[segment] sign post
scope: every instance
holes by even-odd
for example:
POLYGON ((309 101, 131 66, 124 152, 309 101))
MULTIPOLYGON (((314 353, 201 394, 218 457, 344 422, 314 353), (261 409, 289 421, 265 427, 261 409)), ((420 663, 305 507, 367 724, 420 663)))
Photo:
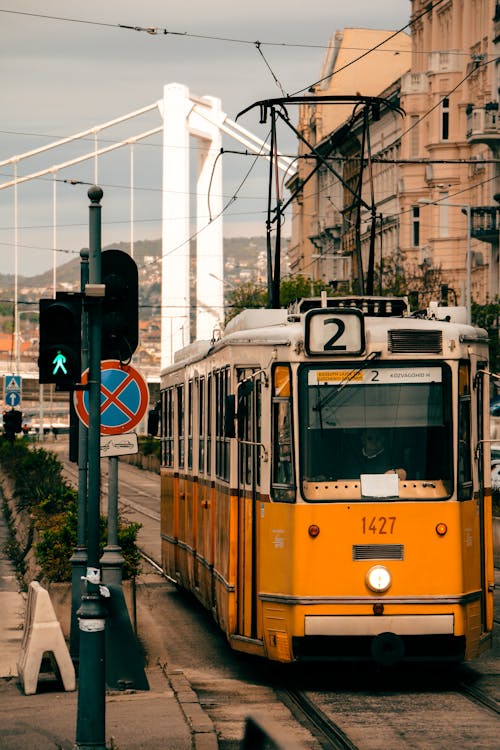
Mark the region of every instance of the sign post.
POLYGON ((100 591, 101 573, 99 562, 100 501, 100 423, 99 419, 101 335, 101 301, 105 291, 99 289, 101 277, 101 201, 103 193, 100 187, 94 186, 87 191, 90 200, 89 213, 89 282, 85 288, 85 302, 88 312, 89 369, 88 397, 89 401, 88 450, 87 566, 85 579, 87 592, 82 595, 82 602, 78 612, 80 640, 79 681, 76 736, 76 747, 82 750, 106 750, 105 731, 105 630, 106 612, 100 591))

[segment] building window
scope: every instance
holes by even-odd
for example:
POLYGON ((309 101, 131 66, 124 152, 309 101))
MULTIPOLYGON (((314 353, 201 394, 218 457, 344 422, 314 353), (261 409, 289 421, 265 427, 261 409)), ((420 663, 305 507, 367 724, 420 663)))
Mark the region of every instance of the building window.
POLYGON ((449 196, 448 192, 441 192, 439 199, 439 215, 440 237, 449 237, 449 206, 447 202, 448 196, 449 196))
POLYGON ((417 157, 419 154, 419 119, 420 119, 418 115, 412 115, 410 118, 410 157, 417 157))
POLYGON ((417 206, 412 206, 412 247, 419 247, 420 243, 420 208, 417 206))
POLYGON ((449 98, 443 98, 441 105, 441 140, 449 140, 449 98))

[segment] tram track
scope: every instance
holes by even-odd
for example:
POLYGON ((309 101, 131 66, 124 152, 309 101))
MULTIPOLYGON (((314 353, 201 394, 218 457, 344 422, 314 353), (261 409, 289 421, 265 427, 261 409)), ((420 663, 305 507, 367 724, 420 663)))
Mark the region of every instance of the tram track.
MULTIPOLYGON (((356 744, 333 718, 335 714, 335 703, 328 706, 328 713, 319 706, 314 698, 305 691, 297 688, 284 688, 275 686, 274 690, 279 701, 285 705, 297 721, 313 734, 322 750, 360 750, 365 747, 364 743, 356 744), (329 715, 331 709, 332 715, 329 715)), ((454 696, 461 696, 477 708, 497 717, 500 713, 500 709, 497 701, 475 685, 468 684, 466 679, 460 679, 448 693, 452 701, 454 696)), ((141 558, 166 580, 171 580, 163 572, 161 563, 144 550, 140 549, 141 558)), ((428 696, 426 690, 422 694, 422 700, 427 702, 428 696)), ((365 698, 359 698, 361 709, 365 710, 362 706, 365 698)), ((410 747, 411 743, 407 745, 403 743, 401 747, 410 747)), ((352 700, 358 702, 353 695, 352 700)))
POLYGON ((464 682, 460 681, 457 688, 459 692, 469 699, 472 702, 488 709, 496 715, 500 715, 500 708, 498 702, 493 699, 478 688, 468 685, 464 682))
POLYGON ((289 709, 295 717, 315 735, 323 750, 359 750, 358 746, 353 743, 341 728, 320 709, 314 703, 303 691, 292 689, 280 689, 276 691, 278 697, 289 709))

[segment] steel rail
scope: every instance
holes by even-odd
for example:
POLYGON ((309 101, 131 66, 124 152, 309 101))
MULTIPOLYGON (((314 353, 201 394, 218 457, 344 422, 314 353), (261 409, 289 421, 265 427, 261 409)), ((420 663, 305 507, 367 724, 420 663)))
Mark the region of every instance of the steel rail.
POLYGON ((331 721, 323 711, 317 707, 314 703, 303 691, 291 689, 277 689, 276 692, 281 701, 288 707, 296 719, 313 731, 324 750, 359 750, 358 746, 354 744, 338 725, 331 721))

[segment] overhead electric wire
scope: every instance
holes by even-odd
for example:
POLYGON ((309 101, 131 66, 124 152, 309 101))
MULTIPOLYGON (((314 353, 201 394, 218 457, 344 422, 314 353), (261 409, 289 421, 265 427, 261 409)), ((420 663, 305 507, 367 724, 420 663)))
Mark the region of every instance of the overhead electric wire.
POLYGON ((123 24, 95 21, 79 18, 57 16, 48 14, 26 12, 0 8, 0 12, 10 14, 71 23, 85 24, 145 33, 152 36, 171 36, 221 42, 251 46, 259 45, 263 46, 286 47, 313 49, 328 49, 330 44, 313 44, 289 42, 263 41, 222 36, 171 30, 165 27, 123 24))
MULTIPOLYGON (((290 42, 260 41, 212 35, 173 31, 160 27, 120 24, 43 14, 0 8, 0 13, 39 18, 43 20, 53 20, 70 23, 83 24, 143 32, 153 36, 160 35, 181 36, 179 37, 225 42, 250 46, 258 44, 262 46, 288 47, 310 49, 331 49, 331 44, 321 44, 290 42)), ((342 45, 344 50, 369 52, 378 48, 355 47, 342 45)), ((392 54, 400 52, 407 52, 406 48, 393 47, 389 50, 379 49, 380 52, 385 52, 392 54)), ((448 50, 448 54, 454 56, 470 56, 469 52, 458 50, 448 50)), ((412 51, 413 55, 428 55, 431 50, 424 49, 412 51)), ((417 16, 399 31, 402 31, 422 16, 417 16)), ((481 53, 482 58, 490 53, 481 53)), ((386 39, 383 44, 387 43, 386 39)))

